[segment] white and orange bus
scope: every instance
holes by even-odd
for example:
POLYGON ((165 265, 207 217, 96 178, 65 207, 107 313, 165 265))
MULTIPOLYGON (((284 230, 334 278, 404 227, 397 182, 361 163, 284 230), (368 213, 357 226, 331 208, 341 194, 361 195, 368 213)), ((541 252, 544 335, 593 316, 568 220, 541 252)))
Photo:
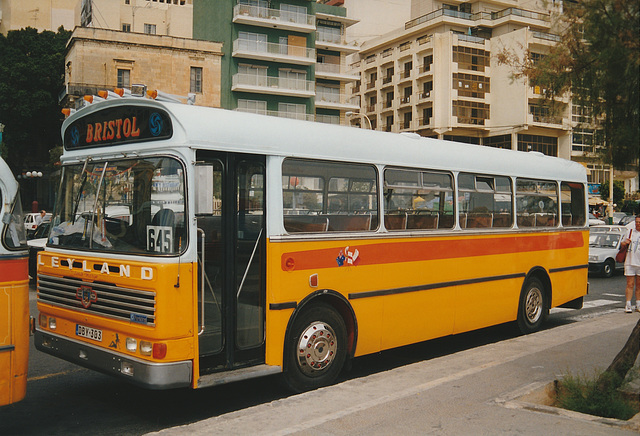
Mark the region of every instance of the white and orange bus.
POLYGON ((50 240, 38 260, 38 324, 34 342, 39 350, 149 388, 202 387, 280 372, 294 390, 310 389, 333 382, 348 359, 399 346, 513 321, 526 333, 538 330, 552 306, 580 308, 587 289, 588 249, 586 176, 584 167, 571 161, 528 153, 253 114, 133 97, 116 98, 89 105, 65 119, 62 130, 64 142, 63 170, 50 240))
POLYGON ((26 394, 30 328, 29 313, 29 294, 28 255, 26 241, 26 235, 18 185, 8 165, 0 157, 0 353, 0 406, 6 405, 22 400, 26 394))

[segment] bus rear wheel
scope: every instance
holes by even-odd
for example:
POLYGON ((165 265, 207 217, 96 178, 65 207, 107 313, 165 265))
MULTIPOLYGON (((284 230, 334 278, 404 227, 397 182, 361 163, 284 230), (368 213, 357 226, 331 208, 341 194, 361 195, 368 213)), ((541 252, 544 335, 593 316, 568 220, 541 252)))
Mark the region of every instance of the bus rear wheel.
POLYGON ((527 280, 521 292, 517 318, 517 324, 521 333, 526 334, 532 333, 538 331, 548 314, 548 304, 544 284, 537 278, 534 277, 527 280))
POLYGON ((341 316, 330 306, 325 304, 315 304, 301 312, 294 322, 290 333, 288 346, 285 350, 285 366, 284 379, 289 388, 297 392, 301 392, 314 389, 331 384, 336 380, 342 369, 347 355, 347 335, 345 323, 341 316))

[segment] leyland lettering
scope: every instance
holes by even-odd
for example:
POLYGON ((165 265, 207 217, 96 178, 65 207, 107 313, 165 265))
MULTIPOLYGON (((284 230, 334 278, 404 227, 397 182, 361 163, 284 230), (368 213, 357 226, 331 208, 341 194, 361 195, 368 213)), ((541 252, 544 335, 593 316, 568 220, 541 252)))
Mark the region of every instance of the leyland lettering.
POLYGON ((92 123, 87 125, 86 144, 103 141, 133 137, 132 138, 140 136, 140 130, 137 124, 137 117, 134 116, 130 118, 122 118, 101 122, 92 123))
MULTIPOLYGON (((81 262, 76 262, 76 259, 68 258, 62 258, 55 256, 50 257, 50 266, 54 268, 67 268, 70 270, 80 270, 84 272, 97 272, 95 268, 90 268, 87 260, 83 260, 80 267, 73 267, 81 262)), ((153 280, 153 268, 149 267, 141 267, 139 278, 143 280, 153 280)), ((130 278, 131 276, 131 265, 121 264, 117 266, 119 276, 130 278)), ((109 275, 116 272, 111 271, 108 262, 103 262, 100 266, 99 273, 109 275)), ((40 255, 38 255, 38 265, 47 266, 40 255)))

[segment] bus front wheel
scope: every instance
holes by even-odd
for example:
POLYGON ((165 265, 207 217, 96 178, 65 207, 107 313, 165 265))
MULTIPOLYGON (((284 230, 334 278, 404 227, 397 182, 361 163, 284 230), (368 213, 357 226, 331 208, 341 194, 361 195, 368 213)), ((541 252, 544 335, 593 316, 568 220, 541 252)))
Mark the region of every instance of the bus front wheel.
POLYGON ((517 324, 521 333, 526 334, 532 333, 538 331, 548 314, 548 304, 544 284, 537 278, 533 277, 528 279, 521 292, 517 318, 517 324))
POLYGON ((315 304, 301 312, 294 322, 291 332, 289 344, 286 351, 286 368, 284 374, 285 383, 294 391, 301 392, 314 389, 331 384, 336 380, 342 369, 347 355, 347 335, 345 323, 341 316, 330 306, 325 304, 315 304))

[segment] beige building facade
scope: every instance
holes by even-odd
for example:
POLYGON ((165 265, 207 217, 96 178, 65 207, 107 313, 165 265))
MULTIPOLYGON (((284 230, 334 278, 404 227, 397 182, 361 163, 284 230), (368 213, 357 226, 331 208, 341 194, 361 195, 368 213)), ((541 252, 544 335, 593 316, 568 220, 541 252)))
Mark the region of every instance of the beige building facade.
POLYGON ((100 90, 112 90, 117 87, 127 88, 135 84, 143 84, 152 89, 186 98, 189 93, 196 94, 196 105, 220 107, 220 83, 222 48, 221 43, 166 36, 131 33, 101 29, 76 27, 68 44, 65 59, 65 88, 60 96, 63 106, 72 107, 86 94, 95 94, 100 90))
POLYGON ((191 39, 193 31, 193 0, 31 0, 0 0, 0 33, 5 34, 10 30, 18 30, 29 26, 40 31, 48 30, 55 31, 61 26, 68 30, 72 30, 77 26, 116 30, 129 32, 171 36, 191 39))
POLYGON ((91 27, 129 32, 171 36, 185 38, 192 38, 193 30, 193 0, 77 0, 76 13, 76 24, 85 27, 91 27))
POLYGON ((571 120, 569 99, 561 102, 559 111, 552 113, 542 105, 544 89, 530 87, 526 80, 511 80, 512 69, 497 62, 496 55, 507 48, 522 57, 527 49, 532 56, 543 56, 559 39, 553 32, 551 14, 558 11, 550 11, 533 2, 530 10, 522 9, 516 0, 449 3, 435 1, 414 1, 411 12, 423 14, 414 17, 392 32, 364 43, 352 67, 361 77, 350 92, 360 100, 361 116, 351 119, 354 124, 363 124, 365 114, 374 129, 395 132, 415 132, 421 135, 516 150, 535 151, 567 159, 571 159, 571 120))
POLYGON ((18 30, 27 27, 31 27, 36 29, 40 32, 46 30, 55 31, 61 26, 68 30, 72 29, 76 26, 75 15, 76 7, 80 0, 0 0, 0 33, 6 35, 9 30, 18 30))

